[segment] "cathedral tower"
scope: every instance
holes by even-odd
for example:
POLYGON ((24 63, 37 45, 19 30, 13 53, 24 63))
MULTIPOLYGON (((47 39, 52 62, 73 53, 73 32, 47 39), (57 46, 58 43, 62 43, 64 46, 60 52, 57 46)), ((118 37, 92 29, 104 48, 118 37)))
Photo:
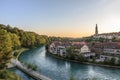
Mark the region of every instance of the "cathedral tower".
POLYGON ((98 27, 96 23, 95 31, 95 35, 98 35, 98 27))

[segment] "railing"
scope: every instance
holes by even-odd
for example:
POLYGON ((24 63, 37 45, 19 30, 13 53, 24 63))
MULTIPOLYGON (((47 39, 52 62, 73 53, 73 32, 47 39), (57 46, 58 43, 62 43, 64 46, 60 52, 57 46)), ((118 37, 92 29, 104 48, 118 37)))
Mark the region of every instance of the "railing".
POLYGON ((11 63, 17 67, 19 69, 33 78, 37 80, 53 80, 49 78, 43 75, 42 75, 39 73, 30 69, 29 69, 20 62, 17 60, 13 59, 12 58, 11 63))

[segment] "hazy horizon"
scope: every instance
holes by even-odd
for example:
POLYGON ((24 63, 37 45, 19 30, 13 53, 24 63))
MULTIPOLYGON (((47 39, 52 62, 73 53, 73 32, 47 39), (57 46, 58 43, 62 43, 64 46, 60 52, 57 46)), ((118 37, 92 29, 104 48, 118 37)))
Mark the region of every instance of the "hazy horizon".
POLYGON ((51 36, 70 37, 77 37, 75 38, 89 36, 94 34, 95 30, 95 24, 98 24, 98 27, 99 33, 113 32, 117 32, 120 31, 120 22, 119 24, 120 18, 120 0, 1 0, 0 3, 1 3, 0 8, 1 11, 0 16, 0 23, 3 24, 8 24, 14 27, 19 27, 17 28, 23 29, 27 31, 33 31, 39 34, 51 36))

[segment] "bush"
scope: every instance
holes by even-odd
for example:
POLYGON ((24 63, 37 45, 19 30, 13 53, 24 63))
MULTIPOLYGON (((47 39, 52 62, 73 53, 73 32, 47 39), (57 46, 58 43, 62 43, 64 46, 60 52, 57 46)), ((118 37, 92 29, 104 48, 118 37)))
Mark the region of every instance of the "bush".
POLYGON ((33 64, 29 64, 27 63, 26 62, 27 68, 31 69, 35 71, 39 70, 38 69, 37 65, 33 64))
POLYGON ((5 69, 6 70, 1 70, 0 73, 0 80, 2 79, 3 80, 23 80, 21 78, 14 73, 11 72, 5 69))

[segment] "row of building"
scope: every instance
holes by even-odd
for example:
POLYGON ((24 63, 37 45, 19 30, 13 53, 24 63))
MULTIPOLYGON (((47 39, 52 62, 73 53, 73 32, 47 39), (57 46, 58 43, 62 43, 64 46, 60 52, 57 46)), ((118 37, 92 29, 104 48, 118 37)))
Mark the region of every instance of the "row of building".
POLYGON ((95 43, 95 44, 92 48, 91 50, 97 54, 99 55, 99 57, 98 61, 103 61, 107 59, 115 58, 117 62, 118 58, 119 60, 120 54, 120 43, 118 42, 106 42, 102 43, 95 43))
POLYGON ((75 54, 87 53, 91 52, 86 42, 56 42, 58 41, 54 42, 51 44, 50 44, 49 48, 49 52, 54 53, 52 54, 57 54, 61 56, 66 56, 67 54, 67 49, 72 46, 74 46, 75 49, 74 50, 75 54))
POLYGON ((56 41, 52 43, 49 45, 49 52, 53 54, 60 55, 58 56, 63 56, 63 57, 69 54, 67 51, 68 48, 72 46, 73 48, 74 46, 74 50, 73 54, 81 55, 89 59, 92 59, 94 56, 96 59, 96 61, 104 61, 106 59, 110 59, 114 57, 117 61, 119 58, 118 58, 120 55, 120 43, 116 42, 108 42, 104 43, 96 42, 94 45, 90 46, 92 45, 86 42, 60 42, 56 41))
POLYGON ((95 30, 95 34, 92 36, 95 38, 102 38, 107 39, 120 38, 120 32, 107 33, 105 33, 99 34, 98 31, 98 25, 96 24, 95 30))
POLYGON ((120 38, 120 32, 116 33, 118 32, 114 33, 105 33, 92 36, 95 38, 99 38, 110 39, 116 38, 120 38))
MULTIPOLYGON (((61 56, 65 56, 69 54, 67 51, 68 48, 70 47, 74 47, 74 49, 73 53, 77 55, 81 55, 87 58, 88 59, 95 58, 97 62, 98 61, 103 61, 107 59, 110 59, 114 57, 116 60, 116 62, 119 58, 120 54, 120 42, 95 42, 95 43, 91 45, 90 43, 84 42, 60 42, 56 41, 52 43, 49 46, 49 52, 52 52, 50 53, 55 54, 61 56)), ((120 32, 111 33, 99 34, 98 33, 98 27, 96 23, 95 30, 95 35, 94 33, 93 38, 98 38, 96 39, 102 38, 107 39, 120 38, 120 32)))

